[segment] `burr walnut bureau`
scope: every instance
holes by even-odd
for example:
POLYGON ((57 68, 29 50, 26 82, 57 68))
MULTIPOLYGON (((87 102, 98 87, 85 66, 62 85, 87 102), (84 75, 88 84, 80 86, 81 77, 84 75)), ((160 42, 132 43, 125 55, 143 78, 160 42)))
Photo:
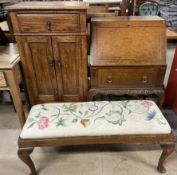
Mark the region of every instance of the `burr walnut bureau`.
POLYGON ((87 50, 86 15, 87 5, 82 2, 76 2, 23 2, 7 7, 12 23, 15 37, 18 45, 28 93, 31 106, 38 103, 60 101, 83 101, 87 99, 87 50))
POLYGON ((92 32, 90 61, 91 71, 91 88, 89 91, 89 98, 92 99, 95 95, 99 93, 121 95, 131 95, 136 96, 141 95, 145 96, 149 95, 153 95, 157 97, 159 106, 162 106, 164 95, 163 83, 166 67, 166 32, 164 20, 158 17, 142 17, 138 16, 126 17, 119 16, 121 17, 93 18, 92 21, 92 32))

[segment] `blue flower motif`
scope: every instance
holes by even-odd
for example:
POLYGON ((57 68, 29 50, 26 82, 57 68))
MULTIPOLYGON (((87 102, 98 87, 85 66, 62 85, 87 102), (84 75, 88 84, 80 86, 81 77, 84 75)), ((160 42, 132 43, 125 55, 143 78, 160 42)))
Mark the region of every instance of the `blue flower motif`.
POLYGON ((146 115, 145 120, 151 120, 155 117, 156 113, 155 109, 154 111, 152 111, 148 112, 147 117, 146 115))

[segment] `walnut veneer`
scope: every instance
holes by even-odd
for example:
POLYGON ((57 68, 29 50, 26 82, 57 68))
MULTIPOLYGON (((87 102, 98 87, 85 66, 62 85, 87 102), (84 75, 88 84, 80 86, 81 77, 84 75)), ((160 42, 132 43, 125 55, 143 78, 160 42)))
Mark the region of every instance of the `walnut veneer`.
POLYGON ((91 88, 88 94, 91 100, 95 95, 99 93, 121 95, 155 95, 158 97, 159 106, 162 106, 164 96, 163 83, 166 67, 166 38, 165 21, 158 17, 139 17, 134 16, 130 17, 118 17, 96 18, 92 18, 92 36, 90 60, 91 68, 91 88))
POLYGON ((45 102, 62 101, 83 101, 87 99, 87 59, 86 18, 86 13, 87 5, 82 2, 76 2, 24 2, 8 7, 7 9, 11 18, 14 30, 14 34, 16 38, 19 49, 29 97, 31 106, 32 105, 45 102))

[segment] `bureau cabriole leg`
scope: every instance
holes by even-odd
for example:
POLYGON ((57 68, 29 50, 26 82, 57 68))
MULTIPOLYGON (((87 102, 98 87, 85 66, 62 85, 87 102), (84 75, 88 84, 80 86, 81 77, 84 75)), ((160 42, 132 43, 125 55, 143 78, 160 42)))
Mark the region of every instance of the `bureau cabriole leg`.
POLYGON ((19 148, 18 153, 19 158, 28 166, 31 172, 30 175, 37 175, 37 173, 33 162, 31 158, 30 157, 31 152, 32 153, 34 148, 19 148))
POLYGON ((163 94, 159 94, 157 95, 158 99, 158 105, 161 110, 164 102, 165 95, 164 94, 164 93, 163 94))
POLYGON ((161 145, 161 147, 163 151, 160 157, 158 164, 157 170, 161 173, 165 173, 166 171, 166 170, 163 164, 164 164, 164 162, 169 155, 173 152, 175 148, 175 144, 164 144, 166 145, 161 145))

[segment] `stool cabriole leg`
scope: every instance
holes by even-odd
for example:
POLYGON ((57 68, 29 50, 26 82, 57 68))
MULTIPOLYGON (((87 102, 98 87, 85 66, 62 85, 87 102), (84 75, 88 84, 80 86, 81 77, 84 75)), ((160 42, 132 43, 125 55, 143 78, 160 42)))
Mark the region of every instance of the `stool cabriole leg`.
POLYGON ((160 157, 158 164, 157 170, 161 173, 165 173, 166 171, 166 170, 163 164, 167 157, 173 152, 175 148, 175 144, 167 144, 165 145, 161 145, 161 147, 163 151, 160 157))
POLYGON ((31 158, 30 157, 31 152, 32 153, 34 148, 19 148, 18 153, 19 158, 28 166, 31 171, 30 175, 37 175, 37 173, 33 162, 31 158))

